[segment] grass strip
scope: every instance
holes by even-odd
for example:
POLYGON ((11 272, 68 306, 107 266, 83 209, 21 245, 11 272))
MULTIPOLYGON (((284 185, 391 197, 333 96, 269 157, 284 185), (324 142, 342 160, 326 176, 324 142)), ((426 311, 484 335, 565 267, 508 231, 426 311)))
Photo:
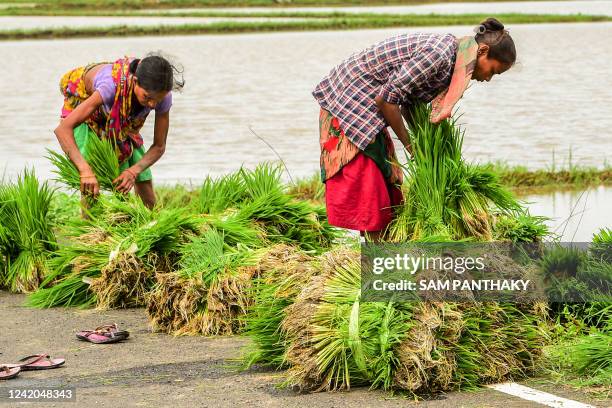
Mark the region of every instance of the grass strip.
MULTIPOLYGON (((468 25, 475 25, 489 16, 485 14, 444 15, 430 14, 426 15, 380 15, 369 17, 354 16, 337 18, 322 18, 294 21, 235 22, 231 21, 203 24, 140 26, 119 25, 106 27, 80 27, 72 28, 68 27, 33 29, 21 29, 0 31, 0 40, 41 39, 99 37, 107 37, 173 35, 216 34, 294 31, 337 30, 371 29, 399 27, 414 27, 468 25)), ((554 23, 603 22, 612 21, 612 17, 606 16, 582 15, 510 14, 500 14, 496 16, 506 24, 537 23, 554 23)))

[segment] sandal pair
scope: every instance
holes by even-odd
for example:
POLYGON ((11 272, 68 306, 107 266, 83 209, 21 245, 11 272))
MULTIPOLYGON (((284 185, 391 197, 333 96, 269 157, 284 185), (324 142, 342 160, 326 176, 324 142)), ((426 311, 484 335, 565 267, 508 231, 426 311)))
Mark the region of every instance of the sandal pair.
POLYGON ((119 330, 116 323, 111 325, 106 325, 100 326, 93 330, 87 330, 76 333, 76 337, 81 340, 91 342, 97 344, 105 344, 118 342, 127 339, 129 336, 129 332, 124 330, 119 330))
POLYGON ((0 380, 6 380, 14 378, 22 371, 54 369, 61 366, 65 363, 65 359, 59 358, 52 359, 48 354, 37 354, 21 358, 18 364, 4 364, 0 365, 0 380))

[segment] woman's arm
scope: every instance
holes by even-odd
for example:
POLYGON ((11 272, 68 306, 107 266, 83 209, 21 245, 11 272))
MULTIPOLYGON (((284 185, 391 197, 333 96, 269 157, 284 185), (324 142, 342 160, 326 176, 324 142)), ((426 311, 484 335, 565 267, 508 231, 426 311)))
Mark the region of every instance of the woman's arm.
POLYGON ((169 111, 164 113, 155 113, 154 136, 153 144, 139 161, 129 168, 122 172, 120 176, 114 181, 117 186, 117 190, 123 193, 128 193, 134 185, 137 176, 143 171, 151 166, 159 160, 165 152, 166 142, 169 126, 169 111))
POLYGON ((402 118, 402 113, 400 109, 400 105, 398 105, 387 102, 379 95, 374 99, 379 110, 382 114, 386 122, 393 130, 408 152, 412 153, 409 136, 402 118))
POLYGON ((103 102, 102 98, 99 92, 95 91, 92 95, 76 107, 72 113, 61 121, 54 132, 62 149, 68 156, 78 169, 81 177, 81 192, 84 194, 93 194, 95 197, 99 192, 99 186, 95 175, 79 150, 74 139, 74 128, 83 123, 103 102))

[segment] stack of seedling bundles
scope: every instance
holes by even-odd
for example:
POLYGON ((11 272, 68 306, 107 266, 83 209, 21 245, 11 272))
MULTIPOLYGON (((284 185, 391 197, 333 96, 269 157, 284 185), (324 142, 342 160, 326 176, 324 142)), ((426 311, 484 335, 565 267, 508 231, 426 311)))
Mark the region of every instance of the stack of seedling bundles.
MULTIPOLYGON (((248 314, 246 332, 253 341, 244 360, 246 366, 259 365, 288 369, 285 384, 307 392, 346 389, 358 385, 386 389, 399 389, 418 394, 472 388, 482 384, 527 376, 534 371, 546 338, 546 305, 542 303, 518 304, 468 301, 463 303, 438 301, 406 302, 394 301, 362 302, 360 251, 343 248, 314 257, 308 262, 287 262, 262 274, 253 289, 255 305, 248 314)), ((461 157, 461 132, 451 120, 431 126, 426 108, 418 107, 415 113, 412 131, 414 157, 405 167, 408 186, 405 205, 399 209, 399 215, 388 231, 395 242, 468 240, 489 241, 494 237, 511 241, 528 241, 540 239, 546 232, 540 219, 531 218, 502 186, 487 168, 466 164, 461 157)), ((294 259, 307 256, 296 252, 294 259)))
POLYGON ((19 176, 16 182, 0 185, 0 287, 5 287, 14 292, 30 292, 37 289, 47 272, 46 261, 50 254, 56 247, 56 240, 53 230, 53 221, 49 216, 53 192, 46 183, 39 183, 33 171, 25 170, 23 174, 19 176))
MULTIPOLYGON (((293 245, 318 254, 329 247, 339 233, 327 224, 323 208, 297 199, 286 192, 278 165, 263 164, 252 170, 244 169, 217 179, 207 178, 197 192, 165 193, 158 208, 149 211, 136 197, 126 198, 112 192, 112 179, 118 174, 118 164, 112 155, 112 148, 107 142, 99 141, 92 145, 90 164, 103 189, 111 191, 91 205, 87 220, 74 220, 63 232, 70 243, 62 246, 51 263, 52 272, 40 290, 30 298, 30 304, 41 307, 58 305, 112 307, 146 306, 154 329, 173 334, 231 334, 241 329, 243 317, 253 300, 248 297, 248 288, 266 264, 267 250, 277 244, 293 245)), ((60 180, 71 187, 78 187, 78 173, 70 161, 62 155, 50 153, 60 180)))
POLYGON ((201 223, 198 218, 180 209, 149 210, 138 198, 102 195, 91 209, 86 220, 76 219, 62 229, 62 244, 48 263, 50 271, 40 288, 28 298, 29 305, 37 307, 68 306, 110 308, 141 306, 145 304, 145 294, 152 288, 156 271, 170 271, 178 255, 180 244, 198 231, 201 223))
POLYGON ((348 249, 336 249, 305 262, 307 255, 295 253, 294 258, 306 257, 299 262, 286 262, 264 273, 255 286, 255 306, 248 315, 246 333, 254 341, 245 359, 246 366, 259 365, 289 369, 285 384, 307 391, 328 391, 366 385, 373 388, 400 389, 415 393, 427 393, 472 388, 481 384, 525 376, 533 372, 545 341, 545 304, 515 304, 491 302, 362 302, 360 252, 348 249))
POLYGON ((326 222, 323 209, 306 202, 296 200, 284 191, 278 167, 261 165, 252 171, 243 169, 238 172, 215 180, 207 178, 200 190, 197 212, 204 215, 204 233, 182 246, 180 261, 176 271, 170 274, 158 275, 155 290, 150 294, 147 308, 154 329, 173 334, 197 334, 212 335, 237 333, 244 325, 243 318, 253 302, 248 292, 253 280, 269 267, 280 248, 288 248, 292 245, 317 254, 330 247, 337 234, 326 222))
POLYGON ((403 166, 406 175, 405 204, 399 208, 396 219, 389 227, 389 236, 392 241, 401 242, 432 237, 438 237, 455 240, 467 238, 488 241, 493 240, 495 220, 501 215, 515 218, 521 215, 523 223, 530 221, 538 226, 538 218, 530 220, 512 194, 500 184, 498 177, 492 168, 468 163, 462 157, 463 130, 451 118, 436 125, 429 121, 430 109, 424 105, 419 105, 414 108, 411 130, 412 159, 403 166))

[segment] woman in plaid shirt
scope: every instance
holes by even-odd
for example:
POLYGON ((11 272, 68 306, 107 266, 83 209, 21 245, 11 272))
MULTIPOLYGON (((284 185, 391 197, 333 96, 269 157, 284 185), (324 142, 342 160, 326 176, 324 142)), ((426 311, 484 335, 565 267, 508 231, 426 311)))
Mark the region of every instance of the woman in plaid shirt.
POLYGON ((411 103, 420 102, 432 102, 432 122, 436 123, 449 117, 455 103, 460 99, 470 80, 487 81, 510 68, 516 60, 516 52, 513 40, 498 20, 489 18, 477 27, 475 36, 459 38, 449 34, 405 34, 390 38, 353 55, 336 67, 318 84, 313 93, 321 108, 320 118, 321 174, 326 186, 326 204, 330 224, 347 229, 359 230, 373 240, 378 240, 393 217, 392 207, 402 203, 401 185, 402 179, 401 169, 390 162, 396 162, 394 148, 387 127, 390 126, 407 150, 411 152, 409 137, 402 118, 409 120, 411 103))

